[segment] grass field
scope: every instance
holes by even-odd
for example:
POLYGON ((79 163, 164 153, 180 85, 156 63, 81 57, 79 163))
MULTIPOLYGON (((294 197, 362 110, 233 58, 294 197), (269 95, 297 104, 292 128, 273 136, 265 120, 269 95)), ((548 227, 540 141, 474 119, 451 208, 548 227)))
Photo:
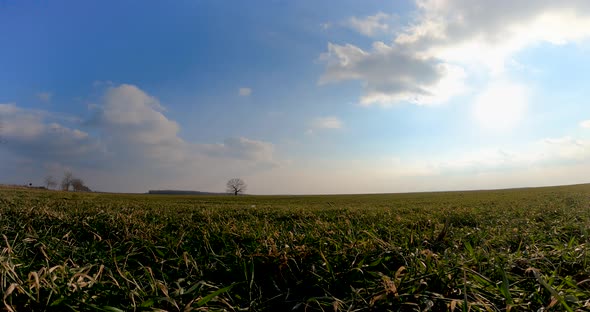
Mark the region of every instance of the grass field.
POLYGON ((88 194, 16 189, 0 189, 0 291, 3 309, 10 311, 50 310, 145 311, 159 310, 178 311, 202 310, 253 311, 357 311, 362 310, 445 311, 501 311, 505 310, 570 311, 590 309, 589 229, 590 225, 590 185, 470 192, 327 196, 183 196, 88 194))

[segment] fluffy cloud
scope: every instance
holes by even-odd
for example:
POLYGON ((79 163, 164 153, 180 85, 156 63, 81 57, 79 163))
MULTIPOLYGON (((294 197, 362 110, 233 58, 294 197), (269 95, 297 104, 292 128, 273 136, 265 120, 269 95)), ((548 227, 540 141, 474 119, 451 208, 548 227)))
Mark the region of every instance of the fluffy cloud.
POLYGON ((341 129, 343 126, 343 122, 337 117, 333 116, 329 116, 327 117, 319 117, 314 119, 312 123, 312 127, 315 129, 341 129))
POLYGON ((580 127, 585 128, 590 128, 590 120, 585 120, 579 123, 580 127))
POLYGON ((445 0, 417 0, 418 17, 406 30, 396 37, 395 42, 425 54, 436 55, 442 59, 463 62, 471 62, 485 65, 495 71, 501 71, 507 59, 515 52, 539 42, 547 42, 553 44, 563 44, 588 38, 590 34, 590 3, 582 0, 559 1, 539 0, 510 1, 506 0, 493 1, 445 0))
POLYGON ((312 135, 318 130, 326 129, 330 130, 341 129, 344 127, 344 123, 340 118, 333 116, 328 116, 324 117, 318 117, 313 119, 310 123, 309 127, 306 132, 306 134, 312 135))
POLYGON ((182 141, 177 137, 179 127, 177 123, 168 119, 163 115, 164 109, 157 99, 147 94, 135 86, 126 84, 116 87, 112 87, 108 89, 104 98, 104 103, 102 108, 101 123, 106 130, 119 134, 116 138, 148 145, 154 145, 164 143, 178 143, 182 141))
POLYGON ((319 56, 326 65, 325 72, 320 79, 320 84, 348 80, 362 81, 364 88, 361 103, 366 105, 377 104, 386 106, 402 102, 408 102, 420 105, 445 102, 466 90, 465 83, 469 70, 474 67, 483 68, 492 76, 503 72, 507 63, 516 52, 540 42, 545 42, 558 45, 590 38, 590 2, 579 0, 562 1, 536 0, 513 1, 459 0, 417 0, 415 18, 395 35, 391 43, 374 42, 371 51, 352 44, 339 45, 328 43, 328 51, 319 56))
POLYGON ((375 42, 370 53, 356 46, 349 44, 343 46, 330 43, 328 47, 328 52, 321 55, 320 59, 326 62, 326 71, 320 79, 320 84, 349 80, 361 80, 365 82, 365 94, 361 99, 361 104, 368 105, 376 103, 386 106, 401 101, 408 101, 419 105, 438 103, 462 91, 464 74, 462 69, 431 57, 423 57, 397 47, 388 45, 382 42, 375 42))
POLYGON ((389 26, 387 22, 391 17, 391 16, 382 12, 378 12, 377 14, 370 16, 364 18, 352 17, 347 21, 347 25, 351 28, 364 35, 371 37, 377 34, 381 33, 385 33, 389 31, 389 26))
POLYGON ((239 87, 238 93, 240 96, 244 96, 245 97, 251 95, 252 91, 252 89, 247 87, 241 87, 240 89, 239 87))
POLYGON ((14 104, 0 104, 1 136, 10 155, 2 154, 4 166, 11 167, 10 160, 26 161, 40 178, 50 168, 67 168, 87 176, 87 183, 101 190, 122 191, 144 191, 149 188, 161 187, 185 187, 188 183, 202 189, 216 190, 215 186, 222 185, 224 180, 235 175, 246 174, 278 166, 272 143, 240 137, 226 139, 222 144, 211 144, 187 142, 178 136, 179 125, 165 116, 165 109, 157 99, 135 86, 124 84, 117 86, 108 86, 101 101, 91 109, 96 115, 91 122, 83 122, 78 118, 64 118, 60 115, 44 111, 24 109, 14 104), (80 127, 87 127, 88 131, 81 131, 80 127), (59 122, 65 122, 71 125, 66 125, 59 122))
POLYGON ((87 165, 92 163, 103 151, 98 141, 92 138, 86 132, 67 127, 55 121, 55 116, 41 111, 24 109, 12 104, 0 104, 0 135, 5 143, 7 148, 26 158, 34 158, 43 161, 61 161, 87 165))

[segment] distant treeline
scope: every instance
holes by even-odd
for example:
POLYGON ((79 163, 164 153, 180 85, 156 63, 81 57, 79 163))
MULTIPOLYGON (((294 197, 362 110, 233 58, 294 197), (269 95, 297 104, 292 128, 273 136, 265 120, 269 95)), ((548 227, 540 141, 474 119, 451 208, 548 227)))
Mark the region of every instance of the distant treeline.
POLYGON ((176 190, 150 190, 149 189, 148 194, 157 194, 178 195, 227 195, 227 193, 223 193, 205 192, 196 191, 176 190))

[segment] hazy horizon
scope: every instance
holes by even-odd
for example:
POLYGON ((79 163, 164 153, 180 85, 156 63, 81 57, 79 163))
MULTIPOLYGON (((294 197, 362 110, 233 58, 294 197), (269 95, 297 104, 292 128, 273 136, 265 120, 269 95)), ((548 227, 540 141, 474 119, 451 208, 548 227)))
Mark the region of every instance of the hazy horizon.
POLYGON ((83 179, 91 189, 108 192, 141 192, 170 189, 223 193, 227 179, 240 176, 247 183, 249 194, 355 194, 490 189, 590 183, 590 109, 586 76, 590 69, 590 2, 581 0, 561 1, 416 0, 412 1, 301 1, 242 2, 208 1, 78 2, 0 1, 0 145, 0 183, 41 185, 48 174, 59 180, 66 170, 83 179))

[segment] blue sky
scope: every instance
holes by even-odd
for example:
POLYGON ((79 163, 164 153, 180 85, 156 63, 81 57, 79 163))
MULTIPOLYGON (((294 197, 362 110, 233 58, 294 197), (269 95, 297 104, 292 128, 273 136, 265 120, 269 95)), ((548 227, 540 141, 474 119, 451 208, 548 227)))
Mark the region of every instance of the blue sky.
POLYGON ((41 184, 48 174, 58 179, 69 170, 95 190, 135 192, 167 188, 222 191, 228 178, 241 177, 248 183, 250 194, 350 193, 393 192, 531 186, 588 182, 590 159, 590 110, 586 80, 590 67, 590 5, 585 1, 482 1, 470 0, 362 1, 177 1, 172 3, 157 1, 0 1, 0 182, 41 184))

